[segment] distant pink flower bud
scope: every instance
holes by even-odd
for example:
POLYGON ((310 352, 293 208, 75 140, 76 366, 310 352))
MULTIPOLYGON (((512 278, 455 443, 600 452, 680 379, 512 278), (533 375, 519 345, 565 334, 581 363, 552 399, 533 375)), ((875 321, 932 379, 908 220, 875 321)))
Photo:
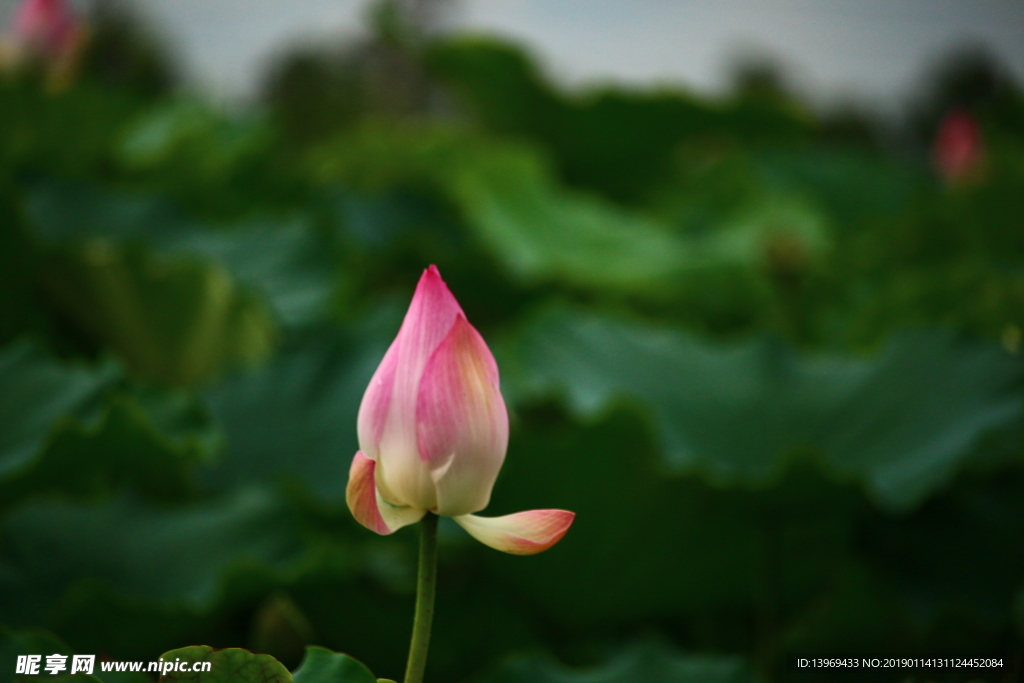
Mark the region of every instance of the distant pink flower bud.
POLYGON ((64 0, 24 0, 15 17, 12 29, 14 39, 22 46, 34 52, 52 57, 61 57, 74 48, 79 40, 82 26, 78 17, 64 0))
POLYGON ((983 149, 980 128, 972 115, 961 109, 954 109, 947 114, 940 123, 933 147, 933 159, 937 172, 949 183, 960 183, 972 177, 979 166, 983 155, 983 149))
POLYGON ((486 508, 507 449, 509 430, 507 411, 500 390, 497 364, 483 339, 467 318, 433 265, 422 276, 397 337, 388 350, 364 394, 358 417, 359 451, 352 462, 346 500, 355 518, 367 528, 383 535, 420 520, 428 511, 453 518, 483 544, 516 554, 532 554, 549 548, 567 532, 575 513, 559 510, 536 510, 495 518, 484 518, 470 514, 486 508))

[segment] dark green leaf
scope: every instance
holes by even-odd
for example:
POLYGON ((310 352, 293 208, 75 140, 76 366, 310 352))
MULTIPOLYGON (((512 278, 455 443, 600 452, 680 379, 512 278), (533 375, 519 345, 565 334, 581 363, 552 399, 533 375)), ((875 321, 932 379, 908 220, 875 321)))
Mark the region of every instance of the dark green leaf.
MULTIPOLYGON (((532 610, 576 633, 623 623, 682 620, 703 633, 736 632, 750 627, 747 615, 769 612, 784 620, 811 606, 830 590, 835 572, 852 561, 852 537, 856 516, 866 503, 855 487, 835 485, 807 466, 794 467, 770 487, 710 486, 698 476, 666 476, 646 411, 616 409, 589 426, 552 418, 552 405, 520 411, 520 428, 513 432, 507 458, 489 507, 482 514, 489 516, 536 508, 563 508, 578 515, 563 541, 543 554, 517 562, 466 538, 466 552, 476 552, 492 577, 483 593, 509 594, 514 611, 532 610)), ((473 623, 466 639, 491 627, 473 623)))
POLYGON ((207 180, 217 180, 226 175, 233 166, 244 161, 266 143, 269 131, 255 117, 244 120, 230 120, 215 109, 196 99, 180 98, 153 108, 129 130, 119 151, 121 159, 134 170, 148 170, 176 162, 190 169, 193 176, 207 180))
POLYGON ((0 180, 0 344, 5 345, 29 330, 42 328, 46 317, 37 292, 33 286, 33 280, 37 257, 36 251, 31 243, 24 224, 23 213, 12 192, 0 180))
POLYGON ((28 343, 17 343, 0 351, 0 474, 7 474, 23 466, 37 453, 59 419, 94 405, 100 392, 111 383, 117 373, 111 364, 92 366, 59 362, 46 356, 28 343))
POLYGON ((692 247, 668 231, 666 227, 588 196, 561 190, 541 159, 525 150, 486 150, 463 167, 452 172, 452 190, 459 199, 468 221, 485 245, 517 276, 529 282, 555 277, 591 287, 635 289, 667 281, 695 259, 692 247))
POLYGON ((132 673, 101 673, 99 661, 93 662, 93 674, 78 673, 70 676, 71 656, 76 653, 57 637, 48 631, 37 629, 28 629, 16 631, 0 626, 0 680, 23 683, 45 679, 61 681, 76 681, 98 683, 146 683, 149 679, 144 674, 132 673), (21 655, 41 655, 40 674, 31 676, 21 676, 15 675, 17 659, 21 655), (64 673, 55 675, 44 671, 46 655, 59 654, 67 657, 64 673))
POLYGON ((479 679, 480 683, 711 683, 754 683, 758 680, 743 660, 737 657, 702 655, 678 655, 659 645, 651 643, 641 643, 630 648, 600 667, 574 670, 540 657, 520 658, 510 662, 492 674, 479 679))
POLYGON ((347 655, 333 652, 322 647, 307 647, 306 656, 301 665, 293 674, 293 680, 297 683, 377 683, 377 679, 363 664, 347 655))
POLYGON ((313 237, 313 229, 307 220, 293 217, 278 219, 262 219, 222 230, 194 231, 168 243, 167 250, 195 254, 223 263, 242 285, 265 296, 280 322, 285 325, 302 325, 326 316, 335 284, 335 275, 330 263, 329 254, 313 237))
POLYGON ((227 443, 227 452, 223 459, 211 465, 201 476, 207 484, 219 488, 250 481, 276 483, 283 477, 294 477, 303 482, 322 500, 335 501, 343 497, 351 459, 358 447, 355 430, 356 416, 363 392, 386 347, 383 339, 366 340, 336 332, 324 331, 277 357, 273 362, 257 371, 238 376, 218 386, 208 393, 210 409, 223 428, 227 443))
POLYGON ((286 325, 305 324, 323 315, 328 307, 335 283, 332 265, 328 254, 318 242, 310 221, 293 215, 277 217, 261 216, 223 225, 205 223, 190 217, 176 202, 157 196, 116 193, 96 186, 52 182, 35 185, 29 199, 30 217, 37 235, 47 244, 56 245, 81 243, 99 238, 119 242, 142 242, 159 253, 211 260, 223 265, 241 285, 264 296, 279 320, 286 325))
POLYGON ((225 570, 243 563, 286 570, 297 558, 301 549, 295 516, 281 500, 251 488, 221 500, 179 508, 155 508, 130 499, 118 499, 99 505, 89 506, 56 501, 28 504, 6 518, 3 528, 5 542, 0 560, 4 612, 33 613, 46 608, 68 586, 87 577, 104 581, 122 595, 145 600, 202 607, 214 597, 225 570))
POLYGON ((99 496, 129 485, 145 496, 163 499, 171 499, 183 496, 192 488, 191 467, 206 455, 201 444, 191 439, 177 442, 160 433, 140 404, 125 395, 113 400, 97 423, 92 426, 76 422, 57 432, 49 446, 36 459, 0 484, 0 497, 6 505, 12 505, 25 496, 45 491, 58 491, 76 496, 99 496))
POLYGON ((80 249, 66 249, 50 258, 46 272, 47 285, 63 309, 98 340, 117 351, 130 369, 147 379, 175 386, 194 387, 235 365, 257 363, 269 354, 275 335, 274 323, 260 302, 244 292, 223 268, 196 260, 153 255, 143 249, 123 249, 104 239, 95 239, 80 249))
POLYGON ((177 667, 191 667, 201 663, 209 663, 209 671, 169 671, 161 675, 159 681, 163 683, 178 681, 200 683, 291 683, 292 676, 281 663, 269 655, 254 653, 240 648, 216 649, 206 646, 190 646, 164 653, 160 658, 165 663, 174 662, 177 667))
POLYGON ((718 346, 675 331, 642 326, 561 309, 534 323, 524 337, 522 363, 533 390, 556 389, 566 395, 575 411, 591 416, 619 397, 639 400, 654 412, 668 462, 680 470, 698 470, 723 483, 765 481, 783 471, 787 455, 806 446, 819 448, 830 471, 861 480, 880 505, 897 509, 910 508, 945 484, 966 461, 979 439, 994 429, 1011 424, 1021 412, 1021 362, 993 345, 962 340, 943 332, 905 334, 893 339, 875 359, 820 354, 803 357, 778 342, 762 341, 718 346))
POLYGON ((65 674, 70 672, 70 657, 72 650, 58 638, 51 633, 41 629, 27 629, 16 632, 6 627, 0 627, 0 679, 6 682, 38 680, 43 677, 64 681, 87 681, 96 682, 100 679, 92 675, 83 674, 55 676, 43 670, 47 655, 56 654, 67 656, 65 674), (17 658, 24 655, 38 655, 42 657, 37 675, 31 676, 16 675, 17 658))
POLYGON ((671 281, 674 275, 700 261, 702 255, 691 251, 691 246, 664 226, 637 213, 624 210, 598 198, 560 187, 544 156, 535 149, 521 145, 501 144, 445 130, 370 129, 345 139, 324 163, 324 177, 372 188, 411 181, 432 184, 459 207, 473 236, 517 279, 529 283, 554 279, 589 288, 642 290, 671 281))

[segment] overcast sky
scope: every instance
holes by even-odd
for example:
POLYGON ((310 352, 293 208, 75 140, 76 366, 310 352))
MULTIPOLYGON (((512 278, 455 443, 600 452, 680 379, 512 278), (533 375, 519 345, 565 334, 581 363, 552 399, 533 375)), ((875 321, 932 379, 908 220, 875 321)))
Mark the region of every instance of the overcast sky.
MULTIPOLYGON (((540 56, 547 72, 560 81, 575 85, 613 81, 643 86, 679 83, 706 91, 721 89, 736 58, 748 55, 771 55, 789 70, 799 87, 823 102, 850 97, 883 105, 902 98, 935 57, 960 44, 985 44, 1024 82, 1024 0, 460 0, 457 25, 477 32, 499 34, 524 43, 540 56)), ((237 96, 250 92, 266 59, 292 42, 360 32, 366 0, 131 0, 153 19, 166 40, 177 46, 193 80, 222 94, 237 96)), ((7 18, 18 0, 0 0, 0 21, 7 18)))

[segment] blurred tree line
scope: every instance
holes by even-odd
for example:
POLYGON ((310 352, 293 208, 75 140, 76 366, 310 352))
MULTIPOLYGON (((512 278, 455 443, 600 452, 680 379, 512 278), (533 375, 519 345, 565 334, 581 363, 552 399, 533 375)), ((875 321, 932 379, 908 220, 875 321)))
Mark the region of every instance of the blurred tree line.
MULTIPOLYGON (((566 540, 546 555, 516 561, 471 542, 455 526, 442 528, 439 604, 428 676, 432 681, 573 683, 911 680, 897 672, 799 671, 796 655, 985 655, 1003 659, 984 681, 1015 681, 1024 667, 1024 469, 1021 455, 1024 299, 1024 100, 1020 86, 981 52, 962 53, 937 67, 903 122, 860 111, 816 112, 790 93, 782 76, 761 68, 744 71, 730 97, 612 88, 567 95, 516 45, 427 31, 421 3, 377 4, 369 37, 332 48, 296 50, 269 70, 258 105, 230 113, 180 89, 172 57, 122 7, 98 4, 68 76, 55 82, 44 55, 6 65, 0 78, 0 486, 0 677, 30 641, 120 660, 148 660, 171 648, 197 643, 266 651, 293 668, 310 642, 352 654, 382 677, 401 673, 412 609, 415 533, 376 538, 352 521, 343 501, 359 400, 424 266, 435 263, 497 356, 513 425, 509 456, 487 515, 552 504, 579 515, 566 540)), ((926 680, 967 681, 978 675, 945 669, 926 680)))

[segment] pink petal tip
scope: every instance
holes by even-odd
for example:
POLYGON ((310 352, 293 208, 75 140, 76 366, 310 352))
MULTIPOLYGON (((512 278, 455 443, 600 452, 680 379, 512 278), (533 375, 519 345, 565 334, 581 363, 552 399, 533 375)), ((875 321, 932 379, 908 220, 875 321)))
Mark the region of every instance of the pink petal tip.
POLYGON ((359 523, 374 532, 383 535, 391 534, 393 530, 388 527, 379 511, 374 474, 376 463, 360 451, 355 454, 350 468, 349 479, 346 490, 346 499, 348 506, 354 517, 359 523))
POLYGON ((475 515, 465 515, 453 518, 473 537, 488 546, 506 553, 521 555, 531 555, 545 551, 557 543, 565 535, 575 518, 575 513, 569 511, 552 509, 526 511, 494 518, 479 517, 475 515))

